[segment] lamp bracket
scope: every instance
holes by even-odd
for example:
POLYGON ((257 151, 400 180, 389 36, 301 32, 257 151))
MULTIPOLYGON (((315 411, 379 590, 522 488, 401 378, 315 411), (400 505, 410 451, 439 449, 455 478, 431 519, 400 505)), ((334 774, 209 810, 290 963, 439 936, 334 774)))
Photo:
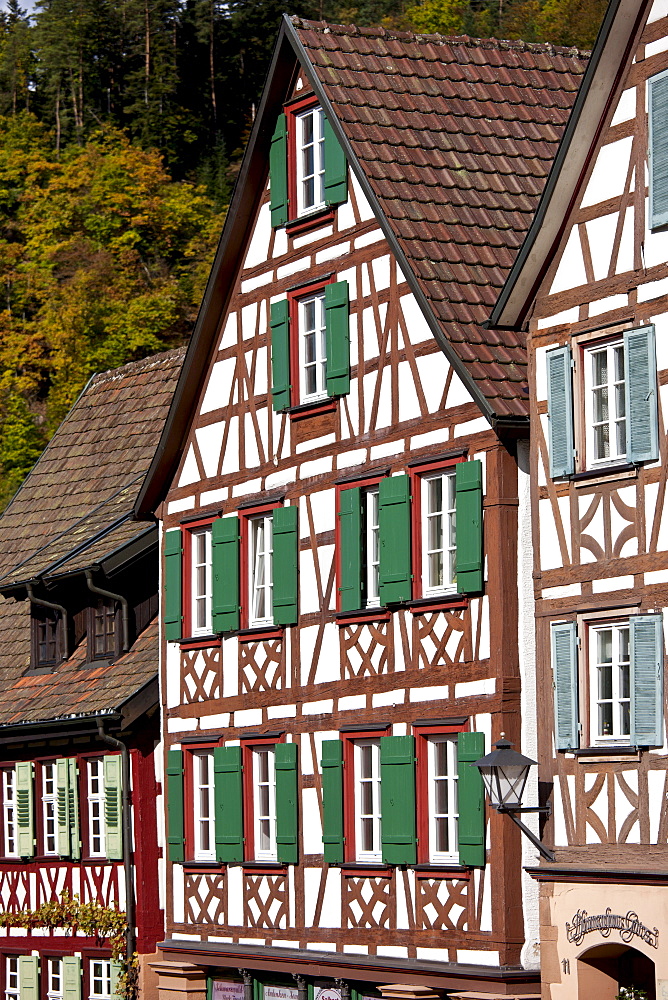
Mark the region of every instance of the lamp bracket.
POLYGON ((550 801, 544 806, 529 807, 523 806, 499 806, 497 811, 511 813, 537 813, 542 814, 549 818, 552 814, 552 806, 550 801))
POLYGON ((553 862, 556 860, 555 854, 549 848, 545 847, 535 834, 518 818, 513 814, 518 811, 537 811, 542 810, 547 807, 536 807, 536 809, 526 808, 521 810, 509 809, 499 809, 498 812, 506 812, 512 820, 528 838, 537 849, 543 858, 548 861, 553 862))

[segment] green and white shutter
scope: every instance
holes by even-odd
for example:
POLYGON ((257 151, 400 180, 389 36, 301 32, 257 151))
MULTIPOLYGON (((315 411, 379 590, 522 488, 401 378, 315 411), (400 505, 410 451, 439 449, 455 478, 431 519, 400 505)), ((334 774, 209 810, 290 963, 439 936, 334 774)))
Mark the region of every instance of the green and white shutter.
POLYGON ((477 593, 483 589, 483 551, 482 462, 478 460, 459 462, 455 467, 456 489, 456 573, 457 589, 459 593, 477 593))
POLYGON ((81 959, 77 956, 64 956, 62 960, 63 980, 63 1000, 81 1000, 81 959))
POLYGON ((297 745, 293 743, 277 743, 275 749, 276 809, 276 832, 277 860, 284 864, 298 864, 298 789, 297 766, 297 745))
POLYGON ((38 956, 30 955, 21 955, 19 958, 19 978, 20 1000, 39 1000, 40 996, 39 989, 39 961, 38 956))
POLYGON ((550 464, 550 476, 553 478, 573 475, 575 466, 573 413, 572 360, 570 347, 565 346, 548 352, 546 356, 547 372, 549 458, 550 464))
POLYGON ((163 615, 166 641, 178 641, 182 634, 182 534, 180 529, 167 531, 164 536, 164 610, 163 615))
POLYGON ((119 980, 123 970, 122 964, 119 960, 111 959, 110 964, 110 969, 111 991, 112 997, 116 995, 118 990, 119 980))
POLYGON ((212 623, 214 632, 221 633, 238 630, 240 622, 239 557, 240 523, 237 515, 215 519, 212 524, 212 623))
POLYGON ((58 854, 62 857, 80 858, 80 844, 77 779, 78 775, 77 763, 75 758, 65 758, 56 760, 57 814, 57 844, 58 854))
POLYGON ((668 223, 668 72, 664 72, 648 79, 649 119, 649 224, 652 230, 668 223))
POLYGON ((339 498, 340 576, 339 581, 340 607, 342 612, 354 611, 362 608, 363 588, 362 542, 362 491, 359 486, 340 491, 339 498))
POLYGON ((105 852, 108 859, 113 860, 121 860, 123 856, 122 833, 122 760, 121 755, 112 754, 103 757, 103 776, 105 800, 105 852))
POLYGON ((381 828, 382 853, 383 861, 388 864, 416 864, 417 858, 415 756, 415 736, 388 736, 380 738, 381 804, 382 823, 381 828))
POLYGON ((485 863, 485 826, 484 787, 480 770, 472 764, 485 754, 484 732, 464 732, 458 734, 458 778, 457 787, 458 809, 458 847, 460 864, 473 867, 483 867, 485 863))
POLYGON ((555 732, 555 746, 558 751, 579 748, 578 672, 578 660, 577 631, 575 622, 569 622, 551 625, 551 644, 554 696, 555 732))
POLYGON ((664 741, 663 698, 663 623, 661 614, 633 616, 629 619, 630 633, 631 743, 635 746, 662 746, 664 741))
POLYGON ((659 453, 655 330, 653 324, 642 328, 624 331, 625 395, 627 422, 627 458, 629 462, 636 463, 658 459, 659 453))
POLYGON ((411 530, 410 481, 408 475, 399 475, 382 479, 379 485, 379 542, 380 554, 379 577, 380 601, 381 605, 410 600, 412 588, 411 559, 411 530))
POLYGON ((295 625, 297 621, 298 596, 298 508, 294 505, 274 508, 272 519, 272 540, 273 546, 272 565, 273 581, 272 596, 274 625, 295 625))
POLYGON ((34 812, 33 795, 33 762, 18 762, 15 767, 16 787, 17 846, 19 856, 26 858, 33 857, 35 852, 34 812))
POLYGON ((283 299, 271 304, 270 309, 272 387, 272 407, 275 412, 286 411, 291 405, 290 351, 289 334, 289 304, 287 299, 283 299))
POLYGON ((244 861, 243 813, 242 760, 242 752, 240 746, 232 747, 215 747, 214 752, 214 803, 216 854, 217 860, 222 863, 238 864, 244 861))
POLYGON ((348 281, 327 284, 325 288, 326 355, 326 380, 327 392, 330 397, 346 395, 350 392, 350 349, 349 326, 349 302, 348 281))
POLYGON ((175 749, 167 750, 166 772, 167 776, 167 832, 168 854, 169 861, 173 863, 181 863, 185 860, 184 826, 183 751, 175 749))
POLYGON ((324 859, 326 863, 341 864, 344 859, 344 816, 343 793, 343 744, 341 740, 326 740, 322 742, 321 761, 323 812, 323 833, 324 859))
POLYGON ((278 117, 272 138, 269 157, 270 187, 270 202, 271 224, 274 228, 284 225, 288 220, 288 186, 287 163, 287 119, 285 114, 281 113, 278 117))
POLYGON ((324 119, 324 129, 325 189, 325 197, 327 205, 335 205, 346 201, 348 196, 347 179, 347 163, 344 151, 335 135, 329 120, 325 114, 324 119))

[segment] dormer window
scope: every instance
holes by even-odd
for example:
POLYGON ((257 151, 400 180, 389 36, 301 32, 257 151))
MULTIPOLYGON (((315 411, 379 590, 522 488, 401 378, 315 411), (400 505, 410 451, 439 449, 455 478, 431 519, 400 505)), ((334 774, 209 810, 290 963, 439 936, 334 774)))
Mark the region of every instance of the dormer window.
POLYGON ((60 623, 60 615, 55 611, 33 605, 32 612, 32 648, 31 665, 34 669, 47 668, 52 668, 56 665, 58 658, 60 623))
POLYGON ((90 659, 113 658, 116 654, 116 603, 110 599, 101 597, 90 610, 90 659))

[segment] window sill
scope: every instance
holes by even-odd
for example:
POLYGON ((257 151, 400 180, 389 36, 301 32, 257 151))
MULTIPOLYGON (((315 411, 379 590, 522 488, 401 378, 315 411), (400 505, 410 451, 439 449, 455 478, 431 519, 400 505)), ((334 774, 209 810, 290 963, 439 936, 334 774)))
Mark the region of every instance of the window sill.
POLYGON ((182 863, 182 867, 185 874, 219 873, 225 867, 222 863, 215 861, 186 861, 182 863))
POLYGON ((191 637, 184 637, 178 641, 182 649, 202 649, 220 645, 221 643, 221 636, 212 634, 210 635, 191 637))
POLYGON ((287 235, 292 237, 297 236, 333 222, 335 215, 335 208, 327 206, 324 208, 320 208, 295 219, 289 220, 285 225, 287 235))
POLYGON ((599 483, 613 481, 616 479, 633 479, 637 478, 638 472, 638 466, 626 463, 622 464, 614 465, 582 471, 567 478, 577 487, 584 487, 596 485, 599 483))
POLYGON ((613 745, 608 746, 603 745, 566 751, 571 753, 583 763, 592 762, 590 763, 604 762, 622 757, 640 760, 640 756, 641 752, 639 748, 628 745, 625 746, 613 745))
POLYGON ((416 874, 416 878, 441 878, 464 879, 470 878, 471 873, 470 869, 457 863, 450 864, 421 864, 409 866, 416 874))
POLYGON ((283 863, 276 862, 247 861, 242 864, 244 873, 253 874, 287 874, 288 869, 288 865, 283 863))
POLYGON ((468 595, 464 595, 457 593, 450 593, 439 596, 435 596, 426 598, 422 598, 407 602, 406 606, 412 614, 418 614, 431 611, 446 610, 452 608, 464 608, 468 606, 469 600, 468 595))
POLYGON ((289 415, 292 422, 321 414, 335 411, 337 406, 337 399, 328 396, 327 399, 310 402, 291 407, 286 411, 289 415))
POLYGON ((385 607, 369 607, 354 611, 338 612, 336 616, 337 625, 344 626, 350 624, 379 621, 388 621, 390 618, 390 612, 385 607))
POLYGON ((284 626, 279 626, 267 625, 265 626, 259 626, 240 630, 233 634, 242 642, 247 642, 275 638, 282 636, 284 632, 284 626))
POLYGON ((392 866, 381 863, 377 864, 354 862, 347 862, 337 866, 331 867, 340 867, 344 877, 379 877, 390 878, 396 866, 392 866))

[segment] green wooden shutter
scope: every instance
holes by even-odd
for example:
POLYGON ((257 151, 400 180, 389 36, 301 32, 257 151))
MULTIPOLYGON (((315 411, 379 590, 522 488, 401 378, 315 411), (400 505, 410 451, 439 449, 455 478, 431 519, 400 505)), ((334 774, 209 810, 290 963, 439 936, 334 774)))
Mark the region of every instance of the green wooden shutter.
POLYGON ((38 956, 30 955, 21 955, 19 958, 19 976, 20 1000, 39 1000, 39 961, 38 956))
POLYGON ((123 859, 122 838, 122 799, 121 795, 122 781, 122 759, 119 754, 106 755, 103 759, 104 790, 105 796, 105 825, 106 857, 111 860, 119 860, 123 859))
POLYGON ((550 474, 553 478, 574 474, 574 445, 571 352, 568 345, 548 352, 546 356, 547 372, 548 412, 550 474))
POLYGON ((174 749, 167 752, 167 763, 166 767, 167 779, 167 836, 169 861, 177 863, 183 863, 185 857, 184 842, 184 801, 183 778, 183 751, 174 749))
POLYGON ((276 792, 276 826, 277 860, 285 864, 298 864, 298 792, 297 769, 297 745, 293 743, 278 743, 275 748, 276 792))
POLYGON ((215 812, 216 857, 220 863, 238 864, 244 861, 242 765, 242 752, 240 746, 218 747, 214 748, 215 812))
POLYGON ((164 536, 165 572, 164 587, 164 618, 165 638, 169 641, 178 641, 182 636, 182 535, 180 529, 165 532, 164 536))
POLYGON ((663 721, 663 663, 664 659, 662 617, 659 613, 650 615, 633 616, 629 619, 630 633, 631 743, 635 746, 662 746, 664 730, 663 721))
POLYGON ((656 228, 668 222, 668 73, 664 72, 648 80, 649 114, 649 196, 650 200, 649 221, 650 228, 656 228))
POLYGON ((640 462, 656 460, 659 456, 658 427, 656 354, 654 325, 624 332, 625 394, 627 421, 627 457, 630 462, 640 462))
POLYGON ((272 404, 274 412, 278 412, 288 409, 291 404, 290 360, 289 339, 289 306, 287 298, 271 304, 270 311, 271 342, 272 386, 272 404))
POLYGON ((343 612, 356 610, 362 608, 362 492, 360 487, 341 490, 339 497, 340 581, 339 580, 340 608, 343 612))
POLYGON ((20 857, 33 857, 35 849, 34 832, 33 789, 33 762, 18 762, 15 767, 16 781, 16 808, 18 853, 20 857))
POLYGON ((344 824, 343 801, 343 743, 339 740, 325 740, 322 744, 321 769, 322 773, 323 829, 324 861, 331 864, 341 864, 344 859, 344 824))
POLYGON ((480 592, 483 588, 483 525, 482 502, 482 463, 478 460, 457 463, 455 468, 456 486, 456 572, 457 588, 459 593, 471 593, 480 592))
POLYGON ((291 625, 297 623, 298 561, 298 535, 297 530, 298 510, 297 506, 276 507, 273 512, 272 525, 273 554, 272 561, 273 585, 272 597, 273 603, 273 621, 275 625, 291 625))
POLYGON ((379 541, 380 555, 379 578, 380 600, 381 605, 409 600, 412 595, 410 497, 410 483, 408 475, 399 475, 382 479, 379 485, 379 541))
POLYGON ((551 629, 551 638, 555 724, 555 749, 576 749, 579 745, 577 638, 576 624, 572 622, 553 625, 551 629))
POLYGON ((485 741, 483 732, 463 732, 458 735, 458 843, 460 864, 470 866, 481 867, 485 865, 485 827, 484 786, 479 769, 471 764, 485 754, 485 741))
POLYGON ((110 964, 111 991, 113 996, 118 992, 119 980, 123 970, 123 965, 119 960, 111 959, 110 964))
POLYGON ((70 828, 70 857, 75 860, 80 859, 81 855, 80 825, 79 822, 79 795, 78 770, 76 758, 68 758, 68 765, 69 774, 68 781, 68 812, 70 828))
POLYGON ((64 956, 62 959, 63 981, 63 1000, 80 1000, 81 994, 81 959, 77 956, 64 956))
POLYGON ((228 632, 239 628, 240 618, 239 575, 239 549, 240 525, 238 516, 233 515, 214 520, 212 526, 212 620, 214 632, 228 632))
POLYGON ((325 198, 328 205, 334 205, 346 201, 348 196, 347 183, 347 164, 345 154, 333 130, 328 118, 324 115, 323 129, 324 135, 325 181, 325 198))
POLYGON ((65 758, 56 760, 57 823, 57 846, 58 854, 62 857, 69 857, 71 852, 70 813, 70 803, 69 782, 70 776, 69 759, 65 758))
POLYGON ((284 225, 288 219, 288 190, 287 167, 287 121, 285 113, 281 113, 278 117, 271 142, 269 159, 270 175, 270 199, 271 223, 274 228, 284 225))
POLYGON ((325 285, 326 354, 326 378, 327 392, 330 397, 348 394, 350 390, 350 353, 349 330, 349 305, 348 282, 343 281, 325 285))
POLYGON ((389 864, 415 864, 417 860, 415 764, 415 736, 409 735, 380 737, 381 796, 381 833, 383 861, 389 864))

